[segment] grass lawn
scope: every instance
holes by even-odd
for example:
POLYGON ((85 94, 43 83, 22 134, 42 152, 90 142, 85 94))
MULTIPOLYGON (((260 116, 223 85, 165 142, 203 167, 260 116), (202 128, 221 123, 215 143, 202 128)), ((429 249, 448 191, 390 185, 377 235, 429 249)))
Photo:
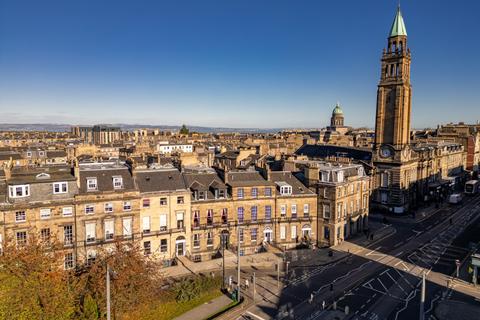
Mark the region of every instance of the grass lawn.
POLYGON ((213 287, 203 291, 191 300, 183 302, 176 302, 174 295, 166 295, 157 300, 154 300, 147 304, 146 307, 138 310, 127 319, 138 320, 167 320, 172 319, 196 307, 222 295, 222 293, 219 287, 213 287))

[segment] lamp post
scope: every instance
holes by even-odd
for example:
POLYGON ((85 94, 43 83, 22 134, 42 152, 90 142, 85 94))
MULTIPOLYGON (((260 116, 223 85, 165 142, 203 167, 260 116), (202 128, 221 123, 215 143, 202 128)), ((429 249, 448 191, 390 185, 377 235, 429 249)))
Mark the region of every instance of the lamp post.
POLYGON ((226 239, 225 239, 226 234, 225 233, 221 233, 222 252, 222 271, 223 269, 222 276, 222 289, 225 289, 225 245, 226 239))
POLYGON ((111 310, 110 291, 110 269, 108 264, 107 262, 106 269, 106 300, 107 308, 107 320, 111 320, 111 310))

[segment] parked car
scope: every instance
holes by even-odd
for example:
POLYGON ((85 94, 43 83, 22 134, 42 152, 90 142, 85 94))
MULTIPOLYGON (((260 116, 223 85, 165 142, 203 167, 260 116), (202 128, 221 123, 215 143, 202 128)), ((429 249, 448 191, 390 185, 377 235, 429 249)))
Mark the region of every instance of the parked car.
POLYGON ((462 194, 458 193, 454 193, 456 194, 451 194, 448 199, 448 202, 451 204, 458 204, 462 202, 463 198, 462 194))

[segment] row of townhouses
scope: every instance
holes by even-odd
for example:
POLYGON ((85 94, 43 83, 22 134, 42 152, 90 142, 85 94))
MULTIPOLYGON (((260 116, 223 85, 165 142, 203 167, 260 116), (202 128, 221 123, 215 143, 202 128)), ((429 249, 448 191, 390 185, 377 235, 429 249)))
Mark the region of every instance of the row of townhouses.
POLYGON ((164 261, 169 266, 178 256, 185 256, 194 261, 206 260, 221 256, 222 242, 228 248, 235 250, 240 240, 242 254, 253 254, 274 246, 282 250, 306 245, 325 246, 335 245, 355 233, 363 231, 368 225, 368 197, 370 193, 370 178, 365 174, 361 165, 334 165, 317 162, 302 163, 297 171, 269 171, 261 173, 257 171, 216 171, 211 168, 195 172, 181 172, 175 168, 140 168, 132 169, 120 161, 77 163, 73 166, 29 167, 0 170, 0 247, 7 241, 15 241, 17 245, 23 245, 31 236, 43 241, 57 240, 63 247, 66 269, 96 258, 100 247, 110 247, 116 240, 137 242, 148 256, 164 261))

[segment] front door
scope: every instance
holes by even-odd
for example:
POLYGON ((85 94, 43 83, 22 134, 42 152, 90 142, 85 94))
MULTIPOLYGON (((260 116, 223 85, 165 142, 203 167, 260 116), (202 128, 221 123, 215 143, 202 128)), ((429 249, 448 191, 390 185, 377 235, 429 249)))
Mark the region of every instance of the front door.
POLYGON ((179 256, 184 256, 185 252, 184 251, 184 242, 180 242, 176 243, 176 255, 179 256))
POLYGON ((268 243, 270 243, 272 239, 272 231, 268 231, 266 232, 265 233, 265 241, 268 243))

